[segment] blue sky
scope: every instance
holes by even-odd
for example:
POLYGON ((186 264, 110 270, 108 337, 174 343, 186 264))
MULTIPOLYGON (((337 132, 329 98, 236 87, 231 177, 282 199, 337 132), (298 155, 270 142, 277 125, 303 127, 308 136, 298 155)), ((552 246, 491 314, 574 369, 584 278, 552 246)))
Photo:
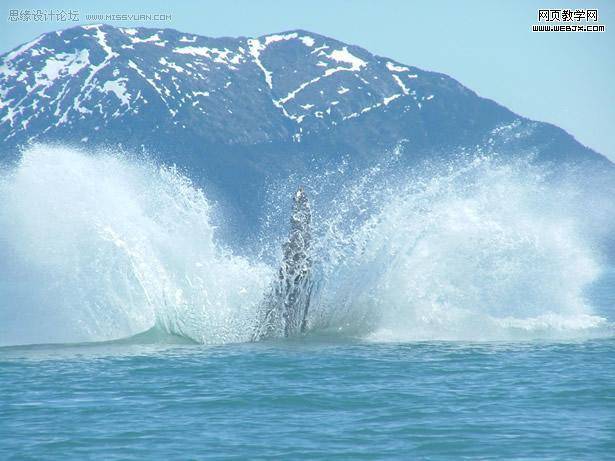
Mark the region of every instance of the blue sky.
POLYGON ((456 0, 417 1, 403 0, 314 0, 299 2, 276 0, 197 1, 126 1, 106 0, 102 2, 8 0, 1 6, 0 52, 5 52, 43 32, 64 28, 72 24, 59 22, 15 23, 7 21, 10 9, 77 9, 82 19, 86 13, 170 13, 173 20, 156 23, 113 23, 122 26, 137 25, 172 28, 210 36, 255 36, 297 28, 305 29, 361 46, 376 54, 390 57, 404 63, 449 74, 482 96, 490 98, 529 118, 553 123, 567 130, 580 141, 615 161, 615 5, 615 1, 588 1, 472 0, 463 2, 456 0), (606 25, 606 33, 531 33, 530 26, 536 22, 537 10, 544 8, 598 8, 600 23, 606 25))

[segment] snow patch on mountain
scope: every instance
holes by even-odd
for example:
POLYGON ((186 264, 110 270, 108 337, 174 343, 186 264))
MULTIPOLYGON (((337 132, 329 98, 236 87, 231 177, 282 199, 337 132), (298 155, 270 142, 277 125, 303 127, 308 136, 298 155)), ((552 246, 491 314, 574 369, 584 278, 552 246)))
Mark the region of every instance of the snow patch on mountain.
POLYGON ((226 65, 227 66, 232 69, 236 69, 235 65, 237 65, 244 61, 244 56, 240 53, 234 53, 230 50, 226 48, 224 49, 210 48, 203 46, 201 47, 189 46, 174 48, 173 53, 195 56, 201 56, 210 59, 214 62, 226 65))
POLYGON ((130 95, 127 91, 126 84, 127 78, 122 78, 112 81, 106 81, 102 87, 103 91, 113 93, 120 100, 122 105, 130 106, 130 95))
POLYGON ((266 69, 263 65, 260 59, 260 56, 267 46, 263 44, 262 45, 259 39, 254 38, 247 41, 249 48, 249 52, 253 59, 255 63, 259 68, 262 72, 265 78, 266 83, 271 90, 272 86, 272 76, 271 72, 266 69))
POLYGON ((392 77, 397 84, 401 89, 404 95, 406 95, 410 94, 410 91, 405 85, 401 79, 398 75, 392 75, 392 77))
POLYGON ((409 82, 418 75, 409 73, 411 68, 373 56, 365 51, 319 35, 296 31, 251 38, 207 38, 166 29, 116 28, 104 25, 87 25, 41 36, 0 58, 0 135, 5 139, 15 135, 17 130, 29 130, 34 138, 64 124, 73 125, 93 116, 102 118, 96 126, 104 126, 113 119, 151 116, 152 111, 163 109, 160 121, 164 123, 164 112, 170 123, 195 128, 226 125, 229 115, 244 128, 236 128, 246 143, 249 136, 265 139, 299 134, 293 138, 299 141, 306 132, 336 126, 343 121, 379 109, 410 96, 421 105, 433 99, 416 93, 409 82), (276 116, 294 122, 280 130, 276 116))
POLYGON ((335 61, 342 63, 350 64, 352 68, 348 69, 345 68, 344 70, 357 71, 363 67, 367 66, 367 62, 366 62, 350 53, 345 45, 341 50, 333 50, 330 54, 326 54, 323 50, 323 55, 335 61))
POLYGON ((89 65, 89 51, 86 49, 71 53, 59 53, 47 59, 43 68, 40 72, 35 73, 36 86, 48 86, 60 77, 71 76, 76 74, 85 67, 89 65))
POLYGON ((405 66, 400 66, 390 61, 387 61, 386 65, 387 69, 393 72, 407 72, 411 69, 405 66))

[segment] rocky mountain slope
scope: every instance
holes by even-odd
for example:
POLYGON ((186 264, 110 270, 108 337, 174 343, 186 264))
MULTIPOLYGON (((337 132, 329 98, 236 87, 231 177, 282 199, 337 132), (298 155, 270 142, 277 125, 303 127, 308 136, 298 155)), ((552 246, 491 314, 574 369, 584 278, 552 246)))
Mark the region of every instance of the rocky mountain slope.
POLYGON ((573 137, 553 125, 527 120, 492 101, 480 97, 446 75, 423 70, 369 53, 364 49, 306 31, 299 30, 253 38, 210 38, 169 29, 121 28, 93 24, 45 34, 0 57, 0 158, 7 162, 17 157, 20 146, 37 141, 59 141, 86 146, 119 145, 130 150, 145 150, 189 170, 194 178, 213 187, 246 213, 263 198, 263 185, 272 177, 308 169, 311 161, 335 162, 346 156, 359 164, 372 161, 384 151, 402 143, 408 163, 427 155, 444 156, 461 149, 496 150, 506 155, 533 154, 538 161, 591 163, 612 166, 605 158, 575 141, 573 137))

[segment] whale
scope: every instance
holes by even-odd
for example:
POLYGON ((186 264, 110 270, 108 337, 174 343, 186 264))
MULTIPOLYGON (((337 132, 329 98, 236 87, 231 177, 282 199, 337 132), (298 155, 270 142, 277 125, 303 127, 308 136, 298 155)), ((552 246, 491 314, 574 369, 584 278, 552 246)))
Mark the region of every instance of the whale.
POLYGON ((308 314, 313 287, 311 248, 312 244, 311 225, 312 215, 309 200, 303 187, 299 187, 293 197, 289 234, 283 245, 283 257, 277 273, 277 277, 273 283, 271 288, 261 304, 259 319, 252 338, 255 341, 275 337, 290 337, 305 333, 308 328, 308 314))

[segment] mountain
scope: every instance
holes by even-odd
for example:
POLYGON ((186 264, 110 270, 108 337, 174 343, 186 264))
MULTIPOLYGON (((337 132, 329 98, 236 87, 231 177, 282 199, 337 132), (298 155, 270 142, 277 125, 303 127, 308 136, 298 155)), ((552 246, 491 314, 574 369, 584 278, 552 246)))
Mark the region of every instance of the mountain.
POLYGON ((482 98, 447 75, 418 69, 318 34, 298 30, 252 38, 210 38, 169 29, 117 28, 106 25, 89 25, 46 34, 0 57, 0 157, 6 162, 16 158, 20 146, 33 141, 59 141, 87 146, 118 145, 130 150, 143 149, 189 170, 196 180, 211 185, 219 196, 253 219, 263 199, 265 183, 273 177, 309 169, 312 161, 335 162, 347 157, 358 164, 369 162, 402 142, 409 162, 430 155, 444 155, 455 150, 479 147, 512 155, 530 152, 539 160, 559 163, 582 162, 610 169, 613 164, 554 125, 527 120, 490 100, 482 98))

